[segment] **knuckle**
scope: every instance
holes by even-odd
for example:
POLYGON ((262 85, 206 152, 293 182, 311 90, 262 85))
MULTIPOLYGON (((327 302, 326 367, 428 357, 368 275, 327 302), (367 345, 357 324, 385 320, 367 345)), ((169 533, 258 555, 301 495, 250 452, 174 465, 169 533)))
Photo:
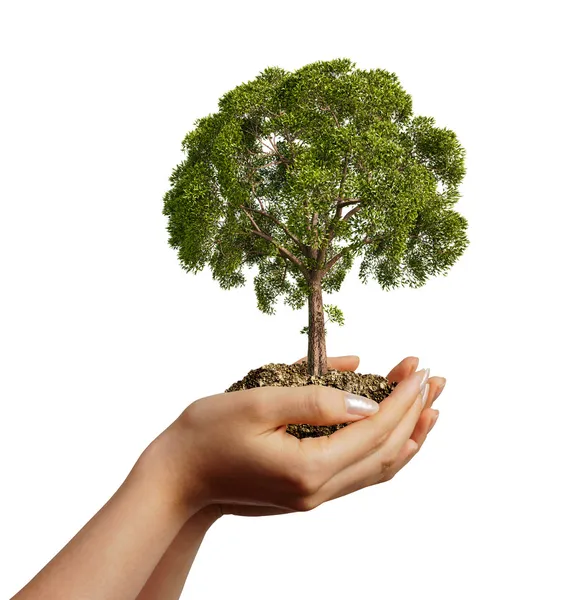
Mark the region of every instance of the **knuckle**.
POLYGON ((307 453, 303 451, 307 448, 300 444, 301 451, 297 452, 292 463, 287 469, 288 479, 295 493, 303 497, 311 495, 319 490, 323 482, 324 471, 322 467, 322 456, 317 452, 313 452, 307 453))
POLYGON ((260 421, 268 417, 271 404, 269 401, 269 387, 262 387, 260 388, 252 388, 243 391, 246 395, 245 411, 248 418, 253 421, 260 421))
POLYGON ((251 398, 250 398, 246 405, 246 414, 249 419, 253 421, 257 421, 265 417, 266 413, 266 404, 264 398, 260 395, 255 395, 251 398))
POLYGON ((382 462, 381 473, 380 478, 378 483, 382 483, 391 480, 394 476, 397 470, 395 467, 395 460, 391 459, 382 462))
POLYGON ((394 466, 396 461, 396 457, 394 457, 391 453, 390 455, 384 456, 381 461, 381 471, 383 475, 387 474, 388 473, 392 470, 394 466))
POLYGON ((310 496, 316 492, 317 492, 320 486, 320 476, 313 463, 307 463, 307 464, 296 470, 293 479, 296 492, 303 498, 310 496))
POLYGON ((306 391, 304 398, 306 414, 312 415, 314 419, 321 421, 326 418, 326 404, 323 398, 323 387, 316 385, 306 385, 306 391))

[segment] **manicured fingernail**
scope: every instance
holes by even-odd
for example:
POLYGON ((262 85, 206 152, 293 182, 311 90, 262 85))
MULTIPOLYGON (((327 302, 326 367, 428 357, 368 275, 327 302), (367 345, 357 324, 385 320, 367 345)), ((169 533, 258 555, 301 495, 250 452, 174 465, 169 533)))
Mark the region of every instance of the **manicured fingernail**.
POLYGON ((426 368, 419 371, 415 373, 419 386, 419 392, 421 395, 424 391, 426 384, 427 381, 430 374, 430 368, 426 368))
POLYGON ((428 432, 430 432, 434 426, 439 416, 439 413, 440 412, 436 411, 436 415, 434 416, 430 426, 429 427, 428 432))
POLYGON ((350 393, 345 393, 345 400, 347 413, 368 416, 376 413, 379 409, 379 404, 373 400, 368 398, 350 393))
POLYGON ((436 393, 434 400, 436 400, 439 396, 444 388, 446 384, 446 379, 442 378, 444 379, 444 382, 441 384, 436 393))

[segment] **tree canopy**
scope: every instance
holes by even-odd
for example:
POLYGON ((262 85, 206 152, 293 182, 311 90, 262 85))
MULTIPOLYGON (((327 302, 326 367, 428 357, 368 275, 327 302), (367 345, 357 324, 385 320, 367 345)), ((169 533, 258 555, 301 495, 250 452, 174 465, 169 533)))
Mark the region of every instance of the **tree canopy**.
POLYGON ((177 250, 182 268, 196 273, 208 265, 222 288, 228 289, 246 284, 245 267, 258 266, 254 281, 259 310, 272 314, 279 296, 293 308, 300 309, 309 298, 313 273, 319 273, 322 291, 337 292, 358 255, 362 256, 358 277, 365 282, 373 276, 385 291, 401 286, 421 287, 430 276, 446 273, 467 247, 467 220, 452 208, 460 197, 459 186, 465 174, 464 151, 452 130, 437 127, 433 117, 413 116, 411 96, 402 88, 396 75, 381 69, 360 70, 347 58, 311 63, 291 73, 279 67, 268 67, 253 80, 240 85, 220 97, 217 112, 198 119, 181 144, 186 158, 175 167, 170 178, 171 188, 165 193, 163 214, 168 216, 169 245, 177 250))

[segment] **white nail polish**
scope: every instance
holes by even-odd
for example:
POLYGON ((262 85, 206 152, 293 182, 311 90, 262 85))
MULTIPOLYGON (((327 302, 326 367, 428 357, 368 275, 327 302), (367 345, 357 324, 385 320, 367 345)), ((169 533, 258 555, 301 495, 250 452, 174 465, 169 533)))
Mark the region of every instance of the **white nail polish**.
POLYGON ((425 383, 423 390, 420 395, 421 395, 421 401, 423 408, 426 403, 427 398, 428 396, 429 388, 430 386, 425 383))
POLYGON ((366 416, 374 414, 379 411, 379 404, 373 400, 369 399, 368 398, 350 393, 345 393, 345 403, 347 412, 351 414, 364 415, 366 416))
POLYGON ((426 383, 429 377, 430 373, 430 368, 426 368, 424 371, 424 374, 420 382, 419 387, 419 393, 423 393, 426 386, 426 383))

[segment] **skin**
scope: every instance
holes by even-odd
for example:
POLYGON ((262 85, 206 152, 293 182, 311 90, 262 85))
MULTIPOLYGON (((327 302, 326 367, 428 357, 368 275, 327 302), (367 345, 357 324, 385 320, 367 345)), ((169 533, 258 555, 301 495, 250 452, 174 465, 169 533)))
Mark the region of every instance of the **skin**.
MULTIPOLYGON (((428 378, 429 392, 424 410, 418 399, 417 357, 407 357, 389 373, 388 379, 400 381, 389 402, 381 403, 379 412, 366 418, 346 413, 341 391, 320 386, 305 388, 261 388, 205 397, 191 404, 141 455, 130 474, 108 502, 24 588, 12 600, 67 599, 149 600, 178 598, 205 533, 221 515, 262 516, 310 510, 327 501, 390 479, 418 452, 439 412, 430 407, 446 381, 441 377, 428 378), (332 424, 351 420, 352 424, 329 437, 298 439, 285 433, 287 423, 332 424)), ((329 358, 329 368, 356 370, 359 357, 329 358)))

